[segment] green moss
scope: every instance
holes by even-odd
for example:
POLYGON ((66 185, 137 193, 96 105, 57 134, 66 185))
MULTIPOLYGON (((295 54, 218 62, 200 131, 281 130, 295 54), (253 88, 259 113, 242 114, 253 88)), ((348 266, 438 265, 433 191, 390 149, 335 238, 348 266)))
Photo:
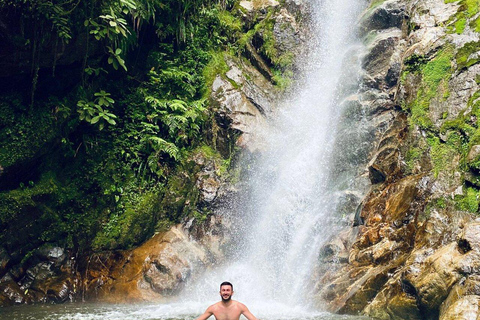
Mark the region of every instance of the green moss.
POLYGON ((462 34, 465 28, 466 24, 466 19, 462 17, 463 18, 458 19, 455 23, 455 32, 458 34, 462 34))
POLYGON ((421 157, 423 153, 423 152, 420 148, 416 147, 413 147, 409 149, 406 154, 406 164, 408 172, 412 173, 415 165, 421 157))
POLYGON ((459 12, 465 12, 470 18, 479 12, 480 4, 480 0, 445 0, 445 3, 450 3, 459 2, 460 6, 459 12))
POLYGON ((439 84, 444 80, 450 78, 451 74, 451 66, 450 62, 453 55, 451 48, 446 48, 438 53, 434 59, 428 62, 425 66, 422 71, 424 79, 424 83, 429 87, 431 91, 438 87, 439 84))
POLYGON ((478 51, 480 47, 480 41, 476 42, 471 42, 467 43, 461 48, 457 51, 455 58, 457 63, 457 67, 459 70, 470 67, 471 66, 479 62, 480 62, 480 57, 475 58, 471 58, 471 54, 478 52, 478 51))
POLYGON ((466 158, 472 146, 480 144, 480 132, 478 120, 480 115, 480 91, 473 94, 468 100, 466 109, 458 115, 457 119, 446 120, 443 124, 440 130, 441 133, 451 135, 456 134, 458 137, 456 142, 451 145, 456 147, 457 153, 461 155, 460 170, 467 170, 468 168, 476 170, 480 170, 480 159, 472 159, 468 164, 466 158))
POLYGON ((426 60, 416 58, 417 63, 413 64, 412 70, 420 73, 422 77, 422 81, 418 90, 416 99, 408 106, 407 106, 411 113, 411 117, 410 120, 411 124, 417 125, 422 128, 426 129, 432 127, 432 122, 428 115, 428 113, 431 101, 436 97, 440 97, 444 100, 447 95, 448 89, 448 81, 450 78, 452 73, 451 66, 451 61, 453 54, 452 48, 448 47, 437 53, 433 59, 424 64, 420 63, 426 60))
POLYGON ((447 23, 448 25, 447 29, 449 33, 453 33, 462 34, 465 28, 468 21, 469 26, 477 32, 480 32, 479 18, 472 20, 470 19, 473 17, 479 12, 480 0, 445 0, 445 3, 449 3, 458 2, 460 5, 458 10, 456 14, 451 17, 447 23))
POLYGON ((480 4, 480 0, 463 0, 462 2, 466 7, 466 11, 469 17, 471 17, 475 15, 479 12, 480 4))
POLYGON ((434 136, 427 138, 427 142, 430 147, 430 156, 432 163, 434 176, 437 178, 440 172, 453 171, 457 168, 452 168, 453 159, 458 156, 461 145, 461 138, 457 133, 453 132, 449 136, 446 143, 442 142, 438 137, 434 136))
POLYGON ((454 204, 452 199, 448 198, 444 198, 443 197, 439 198, 435 198, 429 201, 427 201, 425 209, 418 217, 419 221, 426 221, 431 215, 432 211, 444 210, 450 207, 453 207, 454 204))
POLYGON ((434 200, 434 202, 435 206, 439 208, 444 209, 447 207, 447 202, 445 198, 438 198, 434 200))
MULTIPOLYGON (((123 248, 129 248, 145 240, 148 236, 153 234, 156 229, 159 218, 161 194, 161 189, 154 189, 141 194, 130 194, 125 201, 125 209, 121 211, 111 214, 107 221, 103 224, 101 231, 97 234, 93 242, 92 246, 94 250, 99 250, 123 248)), ((161 219, 162 223, 165 221, 161 219)))
POLYGON ((379 6, 385 2, 385 0, 372 0, 369 6, 368 10, 372 10, 379 6))
POLYGON ((404 71, 409 72, 416 72, 420 71, 424 67, 427 62, 428 64, 428 59, 424 56, 414 54, 405 59, 404 64, 404 71))
POLYGON ((475 19, 476 20, 471 21, 470 26, 475 32, 480 33, 480 16, 475 19))
POLYGON ((222 75, 224 76, 226 72, 228 72, 229 68, 226 62, 225 57, 227 53, 222 51, 212 52, 211 51, 209 63, 208 63, 203 70, 203 75, 205 79, 205 84, 207 88, 211 88, 212 85, 217 75, 222 75))
POLYGON ((22 213, 30 207, 34 207, 36 203, 36 199, 46 198, 56 193, 58 189, 58 183, 50 173, 42 178, 37 184, 32 183, 27 186, 23 186, 19 188, 9 191, 0 193, 0 223, 5 224, 12 220, 19 218, 22 213))
POLYGON ((458 210, 467 211, 473 213, 479 212, 478 211, 479 207, 480 191, 474 188, 467 188, 463 195, 461 196, 456 196, 455 199, 455 205, 458 210))
POLYGON ((54 172, 50 171, 43 174, 36 183, 30 183, 26 186, 9 191, 0 193, 0 224, 6 232, 0 233, 0 242, 11 248, 16 248, 16 253, 21 254, 47 242, 71 248, 84 248, 90 246, 90 242, 98 226, 98 220, 102 212, 96 208, 106 207, 103 199, 88 193, 94 191, 89 189, 81 190, 85 186, 85 182, 76 181, 75 179, 64 181, 62 177, 57 176, 54 172), (16 236, 12 236, 12 229, 16 236))
POLYGON ((194 217, 203 221, 209 212, 198 207, 199 191, 196 182, 201 169, 200 162, 212 162, 217 175, 225 174, 231 162, 223 159, 219 152, 205 144, 185 153, 182 161, 173 173, 168 176, 168 180, 165 185, 149 189, 144 192, 134 192, 134 190, 126 190, 120 198, 118 208, 122 209, 110 213, 103 223, 102 228, 95 238, 93 244, 93 250, 129 248, 144 241, 156 231, 168 229, 172 225, 180 222, 187 217, 194 217), (204 159, 199 162, 200 158, 204 159))
POLYGON ((239 46, 240 50, 244 50, 248 42, 249 43, 252 41, 253 37, 257 31, 258 30, 252 29, 246 32, 241 35, 237 42, 239 46))

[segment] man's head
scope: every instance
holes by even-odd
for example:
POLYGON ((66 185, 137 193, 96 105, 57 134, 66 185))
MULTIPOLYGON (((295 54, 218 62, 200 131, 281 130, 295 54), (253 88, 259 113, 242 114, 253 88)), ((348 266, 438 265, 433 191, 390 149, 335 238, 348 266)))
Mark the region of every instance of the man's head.
POLYGON ((233 294, 233 286, 230 282, 224 281, 226 282, 222 282, 220 286, 220 294, 223 302, 227 302, 230 301, 233 294))

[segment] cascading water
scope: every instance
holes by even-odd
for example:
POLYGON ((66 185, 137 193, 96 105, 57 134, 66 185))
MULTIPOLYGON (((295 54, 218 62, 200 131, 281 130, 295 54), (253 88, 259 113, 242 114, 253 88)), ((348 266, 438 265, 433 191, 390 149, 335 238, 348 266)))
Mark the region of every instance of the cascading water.
POLYGON ((236 299, 245 303, 262 316, 276 319, 289 313, 292 309, 307 310, 312 286, 310 279, 321 246, 335 231, 335 206, 334 195, 338 187, 330 172, 336 129, 342 112, 339 101, 343 98, 339 93, 347 90, 344 82, 351 84, 356 82, 346 78, 345 71, 359 66, 357 62, 346 66, 347 55, 352 53, 352 47, 359 46, 355 37, 355 26, 361 10, 366 4, 362 1, 340 0, 320 0, 310 4, 314 10, 311 54, 305 63, 303 85, 279 108, 279 112, 265 131, 260 133, 265 150, 257 161, 249 182, 251 197, 242 203, 240 213, 230 218, 238 225, 234 239, 238 244, 228 264, 211 272, 188 288, 185 301, 207 301, 212 298, 211 293, 218 291, 218 284, 225 280, 231 281, 235 285, 236 299))

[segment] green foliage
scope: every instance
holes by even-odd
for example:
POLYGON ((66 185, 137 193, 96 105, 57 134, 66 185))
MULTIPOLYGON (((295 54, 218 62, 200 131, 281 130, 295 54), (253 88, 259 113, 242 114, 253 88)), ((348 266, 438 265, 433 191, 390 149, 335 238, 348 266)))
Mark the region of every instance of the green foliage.
MULTIPOLYGON (((229 70, 224 56, 237 49, 242 29, 240 17, 225 8, 233 7, 230 0, 223 6, 214 1, 172 1, 119 0, 59 2, 25 0, 0 2, 0 11, 13 20, 17 18, 26 31, 18 40, 19 48, 30 46, 32 50, 47 52, 42 59, 46 59, 53 42, 59 39, 66 43, 70 38, 80 41, 85 34, 83 66, 84 74, 76 79, 69 79, 74 73, 57 72, 55 80, 69 82, 58 91, 42 92, 30 108, 29 98, 18 94, 1 97, 0 102, 0 165, 7 173, 13 167, 24 172, 36 167, 28 178, 19 177, 0 192, 0 217, 3 231, 0 240, 24 255, 45 242, 55 243, 77 250, 97 250, 127 248, 140 243, 157 231, 192 215, 203 220, 208 212, 197 205, 199 194, 196 184, 196 175, 201 168, 193 159, 197 155, 214 160, 217 175, 225 175, 231 161, 222 158, 217 151, 209 147, 212 114, 207 103, 214 77, 229 70), (20 237, 11 236, 18 230, 26 231, 20 237), (40 27, 33 33, 29 34, 36 23, 40 27)), ((49 87, 40 74, 37 78, 40 89, 49 87)))
POLYGON ((0 99, 0 162, 0 166, 6 168, 14 164, 23 162, 37 155, 42 154, 42 149, 58 134, 57 127, 57 122, 54 115, 50 111, 51 106, 45 105, 36 109, 29 113, 27 107, 17 96, 7 96, 0 99))
POLYGON ((273 70, 273 75, 272 82, 274 82, 276 86, 282 90, 284 90, 288 88, 292 83, 293 74, 291 71, 283 72, 282 72, 278 70, 273 70))
POLYGON ((422 78, 422 81, 418 90, 416 99, 411 104, 407 106, 411 113, 411 123, 425 129, 430 128, 432 125, 430 118, 428 116, 428 112, 432 99, 445 99, 448 88, 448 81, 450 78, 452 73, 451 62, 450 62, 453 56, 453 51, 449 46, 437 53, 435 57, 426 63, 421 63, 427 60, 415 57, 415 62, 409 64, 412 72, 419 72, 422 78))
MULTIPOLYGON (((45 0, 24 0, 20 1, 14 0, 4 0, 0 2, 0 9, 13 9, 12 11, 21 13, 21 18, 30 20, 26 23, 32 22, 37 30, 30 34, 27 31, 24 35, 28 43, 38 40, 38 30, 46 30, 53 31, 53 34, 66 43, 68 43, 72 38, 72 22, 69 16, 69 13, 76 8, 79 4, 69 1, 62 2, 45 0)), ((46 35, 47 39, 50 38, 50 35, 46 35)), ((22 20, 19 23, 24 24, 22 20)))
POLYGON ((126 72, 127 70, 127 68, 123 59, 120 55, 122 52, 123 51, 119 48, 118 48, 114 50, 110 47, 107 47, 109 52, 110 56, 108 59, 108 63, 112 65, 115 70, 119 70, 118 69, 120 65, 126 72))
POLYGON ((242 28, 242 24, 239 18, 235 16, 230 12, 226 10, 219 10, 218 15, 219 24, 224 31, 235 32, 240 32, 242 28))
POLYGON ((170 139, 177 143, 184 143, 193 138, 199 133, 200 127, 200 123, 202 114, 205 110, 204 106, 205 100, 198 100, 188 103, 182 100, 175 99, 168 101, 163 101, 151 96, 146 96, 145 100, 150 106, 152 112, 148 115, 148 119, 151 124, 145 123, 146 129, 147 131, 147 125, 150 129, 157 130, 162 127, 167 131, 170 139))
POLYGON ((79 116, 79 120, 84 120, 89 123, 93 125, 97 124, 100 131, 104 129, 106 123, 112 125, 116 125, 116 121, 113 119, 117 118, 114 114, 110 112, 108 108, 112 107, 115 101, 110 97, 111 94, 102 90, 99 92, 97 92, 93 95, 96 97, 94 101, 79 100, 77 104, 79 116))

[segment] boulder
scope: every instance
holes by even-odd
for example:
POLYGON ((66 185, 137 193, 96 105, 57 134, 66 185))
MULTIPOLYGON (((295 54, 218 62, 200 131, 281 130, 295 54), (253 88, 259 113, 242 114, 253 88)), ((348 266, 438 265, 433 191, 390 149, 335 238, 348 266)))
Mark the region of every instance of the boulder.
POLYGON ((470 150, 467 156, 467 161, 470 162, 475 161, 480 155, 480 145, 474 145, 470 150))
POLYGON ((460 298, 451 304, 446 310, 442 310, 439 320, 464 320, 477 319, 480 315, 479 309, 480 301, 480 295, 468 295, 460 298))
POLYGON ((407 17, 406 9, 404 1, 398 0, 388 0, 377 3, 376 1, 372 8, 367 9, 361 18, 360 25, 360 30, 364 33, 371 31, 378 30, 382 30, 392 28, 396 28, 401 29, 404 21, 407 17))
POLYGON ((187 225, 192 233, 180 225, 175 226, 165 233, 159 233, 136 249, 109 253, 92 255, 86 268, 87 274, 83 281, 83 285, 85 289, 85 299, 90 300, 119 303, 126 302, 157 301, 162 298, 176 294, 182 289, 186 281, 196 278, 207 265, 217 263, 223 259, 223 252, 219 249, 227 239, 219 232, 222 224, 220 219, 208 220, 215 225, 206 224, 209 232, 199 230, 191 220, 187 225), (198 241, 192 241, 191 236, 198 237, 198 241))
POLYGON ((370 86, 377 88, 390 88, 397 84, 397 81, 400 73, 401 57, 399 53, 398 54, 400 40, 402 37, 402 30, 393 28, 395 29, 389 29, 376 34, 371 42, 368 46, 366 55, 363 57, 362 66, 366 73, 371 80, 370 86))
POLYGON ((265 117, 272 114, 275 89, 269 81, 257 70, 247 63, 229 60, 228 64, 230 68, 226 74, 227 80, 219 75, 215 79, 212 86, 212 92, 211 99, 214 106, 218 109, 217 114, 217 122, 223 130, 232 130, 240 133, 240 138, 236 141, 238 145, 253 151, 259 146, 255 144, 254 133, 258 127, 265 125, 265 117))
POLYGON ((278 52, 279 56, 289 53, 292 57, 298 55, 304 41, 300 28, 297 24, 295 18, 288 12, 286 8, 282 8, 277 15, 273 16, 275 21, 273 28, 273 34, 275 41, 275 46, 278 52))
POLYGON ((447 299, 442 304, 440 311, 440 320, 466 319, 475 319, 479 316, 480 288, 480 275, 470 275, 470 276, 462 278, 451 290, 447 299))
POLYGON ((0 284, 2 287, 2 294, 0 294, 0 302, 2 302, 2 305, 6 305, 21 304, 26 302, 27 300, 25 296, 25 289, 22 290, 18 284, 14 281, 12 276, 7 272, 0 280, 0 284))

